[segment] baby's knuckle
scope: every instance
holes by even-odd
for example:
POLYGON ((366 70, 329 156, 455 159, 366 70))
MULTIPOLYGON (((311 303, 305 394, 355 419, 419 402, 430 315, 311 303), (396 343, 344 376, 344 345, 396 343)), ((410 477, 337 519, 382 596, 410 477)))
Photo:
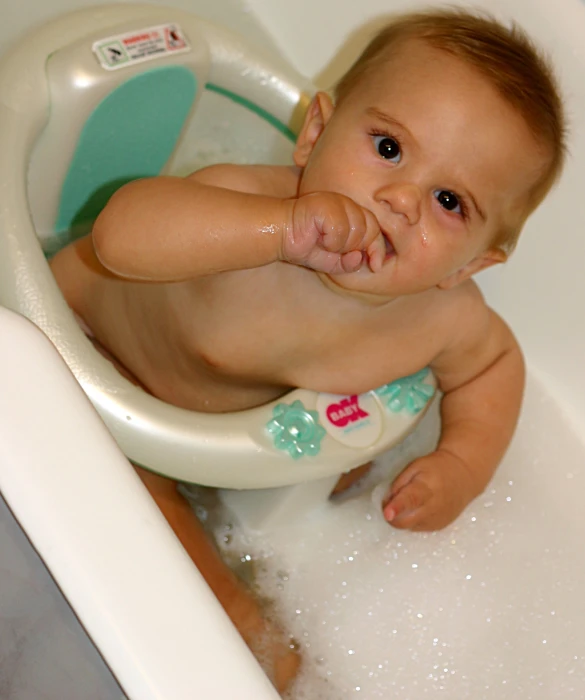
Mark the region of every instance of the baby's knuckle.
POLYGON ((337 238, 341 238, 347 235, 348 227, 347 221, 340 217, 335 217, 331 223, 331 230, 337 238))
POLYGON ((416 508, 420 507, 423 501, 422 496, 418 490, 410 490, 405 499, 405 505, 408 510, 412 510, 416 508))

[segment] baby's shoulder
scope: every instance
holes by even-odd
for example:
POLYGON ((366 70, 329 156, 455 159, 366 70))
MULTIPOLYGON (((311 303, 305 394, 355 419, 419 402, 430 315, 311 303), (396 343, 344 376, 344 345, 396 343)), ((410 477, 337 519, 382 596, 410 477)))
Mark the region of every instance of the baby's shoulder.
POLYGON ((189 178, 205 184, 251 194, 256 194, 283 198, 295 196, 297 189, 299 176, 296 168, 285 166, 255 165, 242 165, 225 163, 206 167, 191 174, 189 178))
POLYGON ((444 293, 440 302, 440 317, 445 345, 444 350, 457 349, 462 352, 475 349, 488 343, 493 332, 495 313, 487 303, 481 291, 475 282, 468 280, 457 287, 444 293))
POLYGON ((477 284, 473 280, 469 280, 450 290, 437 290, 437 301, 439 313, 446 328, 450 337, 460 329, 467 333, 473 328, 479 328, 488 323, 491 310, 477 284))
POLYGON ((505 322, 486 302, 480 290, 474 282, 468 280, 459 287, 452 290, 445 296, 445 305, 443 345, 430 364, 443 387, 450 387, 460 386, 487 369, 507 352, 518 348, 517 342, 512 332, 505 322))
POLYGON ((489 308, 481 291, 475 281, 468 280, 463 283, 445 292, 439 290, 439 294, 443 299, 445 303, 445 308, 455 315, 463 315, 480 312, 484 310, 487 312, 489 308))

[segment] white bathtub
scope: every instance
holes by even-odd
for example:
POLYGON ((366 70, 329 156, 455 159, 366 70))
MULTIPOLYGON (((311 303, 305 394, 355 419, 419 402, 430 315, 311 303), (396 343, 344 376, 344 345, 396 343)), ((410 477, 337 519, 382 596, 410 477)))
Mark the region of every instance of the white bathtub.
MULTIPOLYGON (((585 491, 585 322, 583 318, 585 239, 579 230, 585 220, 585 131, 585 5, 578 0, 495 0, 479 4, 517 19, 553 54, 568 102, 571 127, 571 156, 560 186, 529 222, 515 256, 506 267, 479 277, 489 300, 514 328, 526 353, 531 380, 519 433, 492 487, 451 530, 429 539, 390 531, 383 552, 409 550, 388 578, 396 597, 395 609, 385 609, 382 616, 397 618, 387 635, 387 659, 397 670, 379 696, 366 681, 343 687, 337 697, 474 698, 585 698, 585 572, 583 498, 585 491), (494 534, 489 542, 476 538, 475 523, 490 517, 494 534), (497 626, 486 623, 484 612, 489 609, 500 622, 497 626), (450 636, 446 648, 432 640, 450 636), (416 563, 417 580, 405 572, 416 563), (399 644, 390 641, 395 629, 400 636, 399 644), (446 605, 454 614, 440 616, 446 605)), ((201 698, 267 700, 276 696, 126 464, 61 361, 37 330, 10 314, 0 313, 0 488, 7 503, 55 579, 130 700, 201 698)), ((0 549, 7 583, 0 583, 0 698, 118 698, 122 692, 75 625, 75 621, 5 509, 0 509, 0 549)), ((360 36, 351 37, 333 63, 334 52, 354 29, 380 14, 420 3, 374 0, 341 5, 337 0, 298 0, 293 5, 266 0, 248 0, 246 10, 230 1, 178 0, 168 3, 221 22, 261 42, 275 42, 300 72, 329 84, 353 56, 360 36)), ((42 19, 95 2, 23 0, 17 5, 0 0, 0 10, 16 13, 0 25, 0 49, 42 19)), ((292 528, 273 539, 286 549, 289 565, 310 570, 313 554, 293 545, 292 528)), ((319 588, 307 576, 293 593, 326 606, 330 595, 326 580, 319 588)), ((354 634, 354 650, 333 630, 337 656, 360 649, 354 634)), ((339 513, 318 525, 322 538, 339 526, 339 513)), ((368 675, 371 657, 356 665, 357 678, 362 665, 368 675)), ((349 667, 360 654, 345 656, 349 667)), ((316 616, 308 602, 303 614, 316 616)), ((313 634, 315 647, 324 642, 313 634)))

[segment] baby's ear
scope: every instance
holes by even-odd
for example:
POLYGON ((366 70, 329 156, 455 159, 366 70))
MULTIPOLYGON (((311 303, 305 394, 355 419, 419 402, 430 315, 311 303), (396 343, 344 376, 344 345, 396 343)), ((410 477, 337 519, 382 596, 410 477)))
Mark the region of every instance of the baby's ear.
POLYGON ((313 99, 307 111, 302 128, 297 139, 293 156, 295 164, 299 167, 305 167, 316 143, 324 128, 333 114, 334 108, 331 98, 326 92, 318 92, 313 99))
POLYGON ((437 286, 441 289, 451 289, 470 278, 477 273, 494 265, 507 261, 507 256, 505 252, 499 249, 489 249, 472 260, 464 266, 441 281, 437 286))

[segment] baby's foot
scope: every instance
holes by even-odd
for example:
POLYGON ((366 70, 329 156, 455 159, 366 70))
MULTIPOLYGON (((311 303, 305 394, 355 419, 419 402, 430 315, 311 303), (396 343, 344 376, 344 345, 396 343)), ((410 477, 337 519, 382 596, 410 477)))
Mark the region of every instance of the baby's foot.
POLYGON ((301 659, 297 643, 289 636, 287 636, 277 627, 270 625, 271 630, 267 632, 267 637, 272 639, 272 646, 271 650, 272 662, 272 674, 269 670, 265 669, 275 687, 281 695, 290 689, 299 671, 301 659))
POLYGON ((243 638, 280 694, 284 693, 290 687, 297 675, 300 666, 301 660, 297 647, 293 639, 286 635, 279 626, 265 618, 257 602, 248 591, 242 587, 234 596, 225 607, 227 613, 243 638))

